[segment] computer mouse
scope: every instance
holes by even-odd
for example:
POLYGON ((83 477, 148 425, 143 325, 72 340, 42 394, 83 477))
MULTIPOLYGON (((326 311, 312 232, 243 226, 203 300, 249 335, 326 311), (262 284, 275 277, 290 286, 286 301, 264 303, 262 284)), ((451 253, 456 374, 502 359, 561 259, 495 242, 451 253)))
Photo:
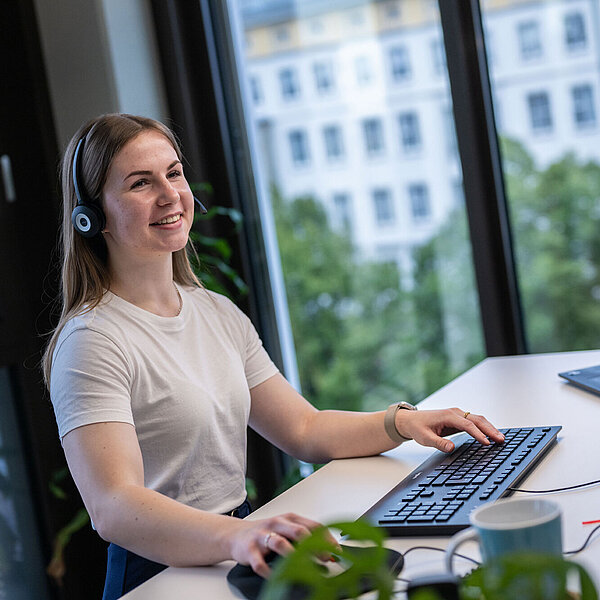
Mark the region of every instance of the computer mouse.
MULTIPOLYGON (((227 579, 230 584, 237 589, 249 600, 257 600, 260 595, 265 579, 255 573, 251 567, 237 563, 228 573, 227 579)), ((343 558, 337 565, 342 565, 342 570, 352 569, 352 556, 359 557, 374 551, 374 547, 347 546, 342 544, 343 558)), ((388 568, 393 577, 397 577, 403 568, 404 558, 402 554, 391 549, 385 548, 388 568)), ((293 584, 288 591, 287 600, 304 600, 311 596, 311 589, 304 585, 298 584, 293 584)), ((366 593, 374 588, 372 578, 367 575, 360 579, 360 593, 366 593)), ((281 557, 273 552, 266 556, 266 562, 272 566, 281 557)), ((339 600, 343 600, 346 596, 340 586, 339 600)), ((333 575, 333 579, 341 575, 333 575)), ((324 574, 328 569, 324 567, 324 574)))

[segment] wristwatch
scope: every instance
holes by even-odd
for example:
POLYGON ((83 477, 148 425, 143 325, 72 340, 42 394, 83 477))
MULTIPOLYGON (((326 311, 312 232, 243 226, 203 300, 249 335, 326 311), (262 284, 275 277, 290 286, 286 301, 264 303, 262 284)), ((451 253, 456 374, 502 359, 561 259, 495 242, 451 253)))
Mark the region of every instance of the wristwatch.
POLYGON ((396 428, 395 421, 396 414, 398 410, 403 409, 414 411, 417 410, 417 407, 407 402, 402 401, 402 402, 395 403, 389 406, 384 417, 384 424, 385 430, 390 439, 395 443, 400 444, 410 440, 411 438, 407 438, 401 435, 396 428))

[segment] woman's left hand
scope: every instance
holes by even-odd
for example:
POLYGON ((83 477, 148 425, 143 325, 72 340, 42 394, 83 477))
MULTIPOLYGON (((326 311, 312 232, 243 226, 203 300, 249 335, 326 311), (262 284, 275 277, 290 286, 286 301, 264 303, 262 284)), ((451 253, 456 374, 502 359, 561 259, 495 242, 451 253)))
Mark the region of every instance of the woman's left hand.
POLYGON ((450 409, 417 411, 399 410, 396 413, 395 425, 397 430, 402 436, 413 439, 422 445, 434 447, 444 452, 451 452, 454 448, 454 442, 443 437, 461 431, 465 431, 482 444, 489 445, 490 440, 499 443, 504 442, 504 437, 485 417, 471 413, 455 407, 450 409))

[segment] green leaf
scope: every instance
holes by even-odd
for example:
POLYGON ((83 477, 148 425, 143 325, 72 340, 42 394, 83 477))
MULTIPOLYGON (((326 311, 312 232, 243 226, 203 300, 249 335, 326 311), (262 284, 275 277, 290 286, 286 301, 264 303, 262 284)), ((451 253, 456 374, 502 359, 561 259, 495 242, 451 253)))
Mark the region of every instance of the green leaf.
POLYGON ((519 600, 569 600, 573 597, 567 593, 567 583, 572 574, 578 575, 581 588, 581 600, 598 600, 597 592, 591 579, 583 567, 554 555, 523 553, 515 553, 500 557, 480 567, 464 578, 461 590, 461 600, 504 600, 508 598, 519 598, 519 600))
POLYGON ((285 600, 288 596, 293 585, 302 585, 310 591, 309 598, 321 600, 335 600, 342 597, 353 598, 360 594, 362 584, 366 577, 377 592, 379 600, 390 599, 394 582, 390 574, 383 545, 384 536, 382 531, 363 521, 334 523, 328 526, 315 529, 310 536, 302 540, 297 544, 294 552, 276 562, 271 576, 263 588, 260 600, 285 600), (367 553, 357 552, 346 546, 342 558, 351 563, 351 567, 334 576, 329 576, 326 568, 315 560, 316 556, 336 555, 338 551, 335 544, 328 538, 328 528, 339 529, 348 535, 350 539, 368 544, 371 551, 367 553))

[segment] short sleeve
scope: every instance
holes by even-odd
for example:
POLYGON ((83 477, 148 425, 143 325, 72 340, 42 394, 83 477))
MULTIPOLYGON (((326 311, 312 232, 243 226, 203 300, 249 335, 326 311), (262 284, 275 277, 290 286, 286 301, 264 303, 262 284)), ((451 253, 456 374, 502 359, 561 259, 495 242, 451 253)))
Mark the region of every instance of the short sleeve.
POLYGON ((60 338, 54 353, 51 374, 50 396, 53 405, 61 439, 70 431, 78 427, 94 423, 116 421, 134 424, 131 407, 131 372, 125 355, 116 343, 104 334, 88 328, 81 328, 66 332, 60 338))
POLYGON ((245 374, 250 390, 279 372, 278 369, 269 356, 254 326, 248 317, 237 307, 232 302, 231 305, 236 313, 241 323, 241 329, 244 337, 243 342, 244 362, 245 374))

